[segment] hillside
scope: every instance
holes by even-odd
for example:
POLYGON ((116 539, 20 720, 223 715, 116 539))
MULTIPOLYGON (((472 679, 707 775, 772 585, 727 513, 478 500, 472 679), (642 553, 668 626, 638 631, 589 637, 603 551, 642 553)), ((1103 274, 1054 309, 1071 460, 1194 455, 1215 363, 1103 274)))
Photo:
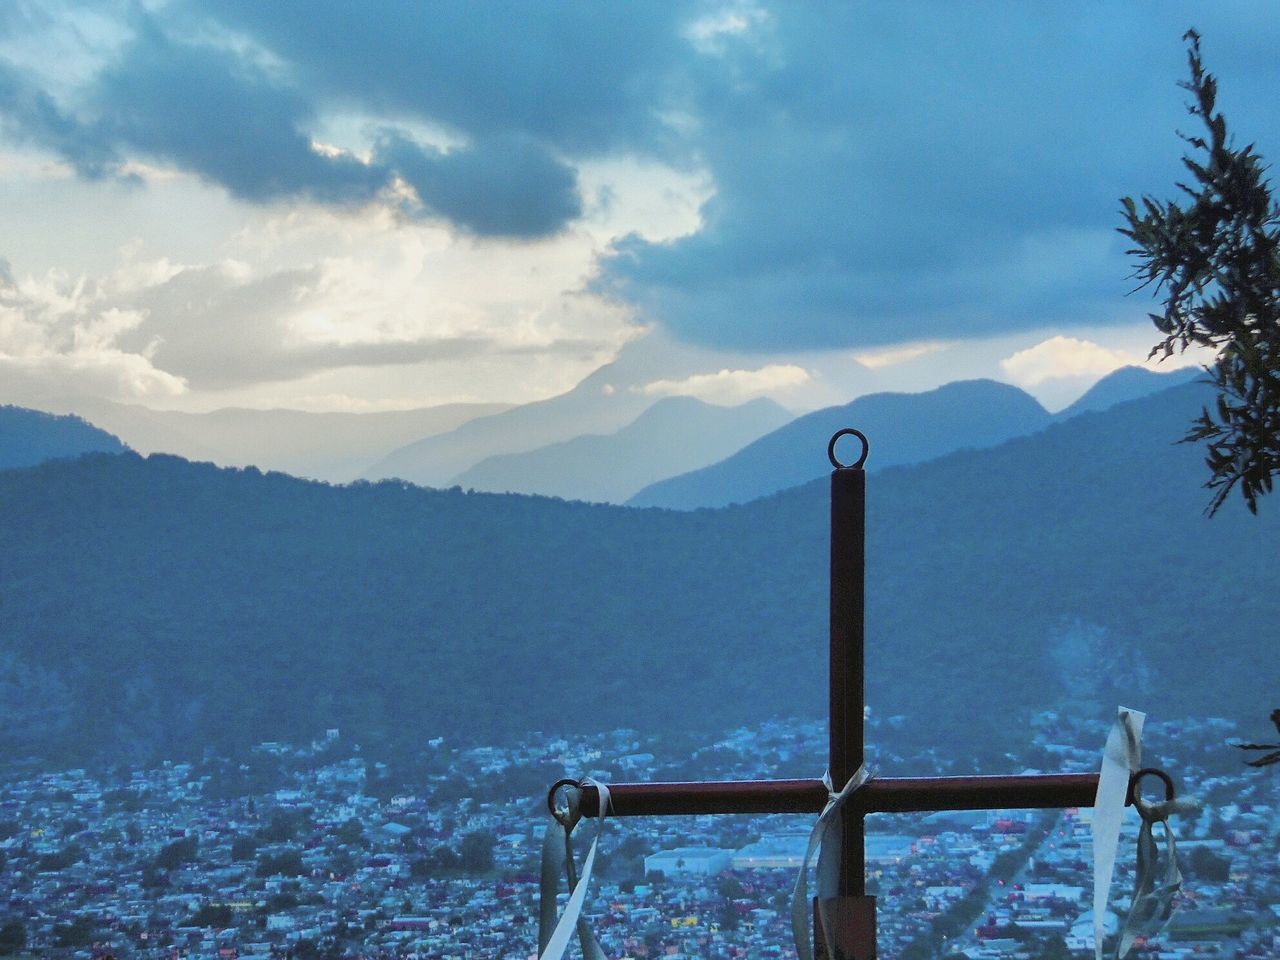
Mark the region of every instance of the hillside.
POLYGON ((74 416, 61 416, 20 407, 4 405, 0 407, 0 470, 35 465, 53 459, 73 457, 92 452, 121 453, 126 449, 118 438, 74 416))
MULTIPOLYGON (((589 505, 530 497, 424 490, 393 483, 332 486, 127 453, 0 472, 0 633, 6 640, 0 671, 4 753, 130 758, 309 735, 335 725, 359 741, 413 750, 425 737, 496 738, 527 730, 597 729, 602 725, 693 732, 784 713, 822 714, 825 708, 827 484, 820 481, 736 508, 688 513, 589 505)), ((1205 397, 1194 384, 1065 422, 989 450, 959 452, 920 466, 886 469, 869 479, 868 690, 873 710, 906 716, 901 735, 970 746, 1015 733, 1025 712, 1069 697, 1095 702, 1102 718, 1120 700, 1161 715, 1264 716, 1280 695, 1273 626, 1280 618, 1276 512, 1268 502, 1255 519, 1233 502, 1210 522, 1199 452, 1173 443, 1205 397)), ((873 457, 888 438, 872 433, 873 457)))
POLYGON ((745 502, 811 481, 830 469, 825 456, 814 456, 837 429, 852 423, 874 438, 870 469, 922 462, 958 449, 986 447, 1047 427, 1052 418, 1036 401, 1018 388, 988 380, 955 382, 922 394, 880 393, 863 396, 846 405, 819 410, 796 419, 715 464, 652 484, 632 497, 628 505, 691 509, 745 502))
POLYGON ((787 411, 772 401, 760 399, 732 407, 716 406, 691 397, 678 396, 661 399, 632 422, 612 434, 582 436, 522 453, 491 456, 453 479, 453 484, 485 491, 541 494, 597 502, 621 503, 652 482, 709 464, 736 451, 747 443, 793 419, 787 411))

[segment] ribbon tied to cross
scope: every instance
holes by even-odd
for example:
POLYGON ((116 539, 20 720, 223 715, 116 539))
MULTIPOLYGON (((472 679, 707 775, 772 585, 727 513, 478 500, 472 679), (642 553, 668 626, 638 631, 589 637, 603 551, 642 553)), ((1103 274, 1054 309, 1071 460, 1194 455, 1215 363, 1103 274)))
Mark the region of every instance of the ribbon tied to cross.
POLYGON ((1176 807, 1172 781, 1161 771, 1141 768, 1141 736, 1146 714, 1121 706, 1106 742, 1092 821, 1094 853, 1094 927, 1096 960, 1102 960, 1105 920, 1125 802, 1131 796, 1142 822, 1138 835, 1135 883, 1131 905, 1117 940, 1116 958, 1124 960, 1139 937, 1151 936, 1163 928, 1172 915, 1182 879, 1177 861, 1176 844, 1168 819, 1176 807), (1165 801, 1149 802, 1141 795, 1141 780, 1148 775, 1159 777, 1165 786, 1165 801), (1157 823, 1162 827, 1165 855, 1160 857, 1154 830, 1157 823))
POLYGON ((848 801, 872 776, 863 764, 838 793, 834 790, 829 770, 824 774, 823 781, 827 788, 829 799, 811 831, 806 850, 793 890, 791 906, 791 920, 796 952, 799 960, 814 960, 809 917, 811 908, 808 893, 808 873, 814 854, 818 853, 817 882, 819 905, 819 919, 822 924, 825 944, 835 943, 834 934, 821 907, 822 900, 836 897, 838 887, 839 861, 843 834, 842 809, 848 801))
POLYGON ((584 960, 607 960, 604 952, 588 923, 581 916, 587 894, 606 814, 609 808, 609 789, 604 783, 588 778, 582 781, 562 780, 552 787, 548 800, 552 815, 563 831, 559 836, 549 827, 546 834, 542 853, 539 928, 539 960, 561 960, 574 932, 578 933, 584 960), (580 877, 576 873, 571 834, 581 819, 580 805, 583 785, 595 786, 599 793, 598 827, 583 864, 580 877), (556 911, 559 877, 562 870, 567 874, 570 896, 564 912, 557 921, 556 911))

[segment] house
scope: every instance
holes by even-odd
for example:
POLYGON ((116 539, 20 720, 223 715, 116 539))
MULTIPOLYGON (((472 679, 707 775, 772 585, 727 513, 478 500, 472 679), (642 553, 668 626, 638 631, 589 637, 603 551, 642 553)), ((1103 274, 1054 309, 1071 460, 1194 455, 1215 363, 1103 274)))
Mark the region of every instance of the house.
POLYGON ((714 875, 729 869, 734 851, 723 849, 704 847, 682 847, 659 852, 645 857, 645 876, 658 872, 668 876, 680 874, 714 875))

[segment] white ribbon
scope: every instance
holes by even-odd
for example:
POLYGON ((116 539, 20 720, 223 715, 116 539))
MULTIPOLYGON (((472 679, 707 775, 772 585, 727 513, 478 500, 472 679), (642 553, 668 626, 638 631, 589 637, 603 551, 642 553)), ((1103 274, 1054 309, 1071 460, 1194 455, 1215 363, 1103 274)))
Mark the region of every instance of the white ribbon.
MULTIPOLYGON (((808 894, 808 871, 815 852, 819 852, 817 872, 818 901, 837 896, 840 864, 839 860, 843 828, 840 811, 850 797, 870 779, 870 774, 863 764, 838 793, 834 792, 829 771, 824 774, 823 781, 827 788, 829 798, 810 834, 805 856, 793 889, 791 912, 792 928, 798 960, 814 960, 810 919, 811 907, 808 894)), ((835 942, 825 916, 819 909, 825 942, 830 946, 835 942)))
POLYGON ((1117 957, 1123 960, 1139 935, 1149 937, 1162 929, 1174 912, 1176 896, 1181 888, 1182 877, 1178 865, 1174 837, 1168 818, 1175 806, 1174 802, 1150 803, 1135 795, 1135 803, 1142 818, 1142 826, 1139 833, 1135 885, 1132 903, 1118 942, 1117 957), (1158 866, 1159 856, 1153 829, 1156 822, 1162 823, 1165 843, 1165 859, 1162 867, 1158 866))
POLYGON ((1141 736, 1146 714, 1141 712, 1120 706, 1116 720, 1107 737, 1093 811, 1092 830, 1094 865, 1094 916, 1095 960, 1102 960, 1104 925, 1124 809, 1131 776, 1140 768, 1141 736))
POLYGON ((550 826, 544 840, 541 875, 539 933, 539 960, 561 960, 576 928, 585 960, 606 960, 603 950, 581 914, 587 894, 598 846, 610 800, 608 786, 588 778, 581 784, 594 786, 599 794, 598 827, 583 864, 581 875, 575 879, 571 834, 580 818, 581 789, 572 787, 566 788, 565 793, 568 806, 562 818, 555 817, 563 829, 563 838, 558 837, 550 826), (570 896, 564 913, 557 922, 555 909, 559 874, 562 865, 566 871, 570 888, 570 896))

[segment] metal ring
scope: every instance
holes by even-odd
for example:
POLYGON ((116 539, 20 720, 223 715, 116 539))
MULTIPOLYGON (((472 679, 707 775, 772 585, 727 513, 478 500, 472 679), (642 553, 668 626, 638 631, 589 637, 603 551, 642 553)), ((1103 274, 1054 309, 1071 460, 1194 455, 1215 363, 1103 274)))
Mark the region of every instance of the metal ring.
POLYGON ((1140 783, 1145 776, 1154 776, 1163 782, 1165 789, 1165 803, 1173 803, 1176 794, 1172 778, 1165 772, 1157 768, 1142 768, 1134 773, 1130 779, 1130 801, 1141 808, 1141 803, 1145 802, 1141 794, 1140 783))
POLYGON ((554 783, 548 792, 547 799, 547 806, 553 818, 563 825, 564 821, 561 816, 555 804, 556 795, 560 789, 570 786, 575 787, 580 787, 579 781, 569 778, 562 778, 554 783))
POLYGON ((851 428, 843 428, 833 435, 828 446, 828 458, 835 469, 862 469, 869 453, 869 442, 866 436, 859 430, 851 428), (854 436, 862 443, 862 454, 854 464, 844 464, 836 458, 835 449, 837 441, 844 436, 854 436))

